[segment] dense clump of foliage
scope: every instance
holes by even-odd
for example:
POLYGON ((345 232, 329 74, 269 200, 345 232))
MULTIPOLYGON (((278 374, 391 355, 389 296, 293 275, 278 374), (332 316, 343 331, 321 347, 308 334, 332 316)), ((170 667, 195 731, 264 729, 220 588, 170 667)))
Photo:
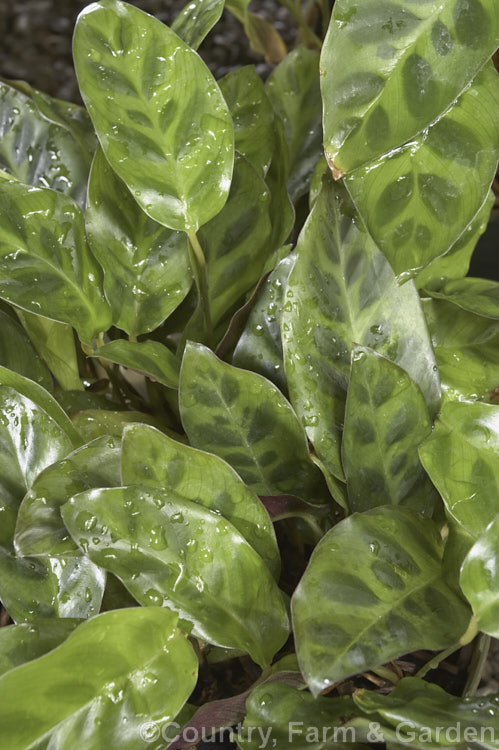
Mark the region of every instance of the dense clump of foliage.
POLYGON ((0 83, 0 472, 0 600, 14 624, 0 628, 0 737, 7 750, 162 747, 185 724, 173 747, 187 747, 197 735, 242 722, 236 738, 241 747, 320 747, 335 729, 354 730, 336 741, 343 748, 384 741, 392 747, 498 746, 482 729, 499 732, 498 698, 474 698, 490 637, 499 637, 499 284, 466 276, 474 247, 490 216, 498 148, 499 86, 491 57, 497 45, 497 0, 337 0, 330 20, 326 2, 307 17, 299 1, 288 5, 300 27, 301 44, 288 54, 275 28, 249 11, 245 0, 225 0, 253 42, 276 66, 266 83, 248 66, 215 81, 196 50, 222 14, 224 0, 193 0, 170 28, 120 0, 101 0, 81 13, 74 34, 74 61, 85 108, 55 100, 21 82, 0 83), (457 653, 453 681, 438 669, 457 653), (474 735, 447 738, 456 721, 474 735))

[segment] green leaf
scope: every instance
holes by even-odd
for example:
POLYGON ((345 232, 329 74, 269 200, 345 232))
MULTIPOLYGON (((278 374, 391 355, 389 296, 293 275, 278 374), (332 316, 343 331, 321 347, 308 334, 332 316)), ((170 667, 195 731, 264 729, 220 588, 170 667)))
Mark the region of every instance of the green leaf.
MULTIPOLYGON (((499 150, 496 122, 499 117, 499 87, 496 72, 491 62, 477 77, 472 87, 468 88, 445 115, 403 146, 347 176, 345 182, 360 214, 372 236, 402 279, 414 276, 436 258, 448 252, 481 208, 488 194, 496 169, 499 150)), ((379 125, 378 133, 384 134, 385 128, 379 125)))
POLYGON ((87 247, 84 231, 83 215, 72 199, 52 190, 25 186, 19 182, 0 183, 0 201, 2 205, 2 222, 0 226, 0 297, 25 310, 74 326, 85 343, 90 343, 93 337, 107 329, 111 323, 110 310, 101 290, 102 271, 87 247))
POLYGON ((425 469, 444 500, 447 513, 476 539, 482 534, 499 512, 499 407, 477 402, 473 403, 445 403, 431 436, 420 448, 420 457, 425 469))
POLYGON ((467 627, 470 617, 469 609, 455 591, 444 580, 442 570, 443 545, 437 525, 410 509, 393 506, 373 509, 361 514, 355 514, 339 523, 325 535, 315 549, 307 569, 293 597, 292 610, 298 657, 302 672, 314 696, 335 682, 381 665, 394 658, 420 648, 434 650, 443 649, 457 643, 467 627))
POLYGON ((268 171, 272 157, 274 133, 274 113, 261 78, 257 73, 254 66, 245 66, 227 74, 219 81, 219 85, 232 117, 234 125, 235 149, 249 160, 263 178, 268 171))
POLYGON ((325 747, 333 747, 342 750, 348 747, 352 750, 363 746, 350 744, 355 732, 342 726, 348 717, 358 712, 350 696, 343 696, 339 698, 314 697, 308 693, 286 684, 277 682, 258 686, 251 693, 246 702, 247 713, 238 743, 241 748, 257 750, 265 740, 278 750, 286 750, 291 746, 296 750, 320 750, 325 747))
POLYGON ((424 300, 423 305, 431 336, 441 378, 443 392, 447 399, 456 400, 475 400, 494 390, 499 383, 499 322, 469 313, 448 302, 441 300, 424 300))
POLYGON ((340 450, 345 399, 350 371, 350 351, 356 345, 368 346, 398 364, 421 389, 431 414, 438 410, 440 392, 439 379, 434 356, 417 292, 412 282, 399 287, 395 276, 387 261, 371 239, 359 219, 344 188, 327 181, 299 237, 297 249, 298 256, 286 288, 282 319, 282 329, 285 367, 292 403, 302 421, 319 458, 338 479, 344 479, 340 450))
POLYGON ((95 562, 118 576, 137 600, 144 606, 171 607, 185 620, 193 624, 193 632, 198 637, 221 646, 245 649, 260 666, 268 663, 288 637, 288 623, 282 597, 273 578, 260 557, 229 522, 216 513, 197 504, 176 496, 175 492, 129 487, 117 489, 96 490, 78 495, 63 506, 62 515, 73 537, 95 562))
POLYGON ((43 361, 38 355, 29 337, 13 316, 0 308, 0 365, 19 373, 26 377, 30 376, 39 385, 49 390, 53 390, 53 382, 49 371, 43 361))
POLYGON ((161 424, 160 420, 149 414, 136 411, 114 411, 106 409, 87 409, 77 413, 72 418, 74 425, 83 439, 79 442, 89 442, 94 440, 99 437, 108 436, 121 438, 124 427, 129 423, 138 422, 152 425, 161 428, 161 424))
POLYGON ((289 169, 287 147, 283 123, 276 117, 274 121, 273 153, 271 163, 266 176, 266 182, 271 194, 270 211, 272 230, 272 237, 271 246, 280 248, 288 239, 293 228, 295 219, 295 210, 289 195, 287 185, 287 178, 289 169))
POLYGON ((58 424, 44 411, 32 401, 8 386, 2 385, 0 389, 0 492, 1 496, 0 519, 0 545, 9 548, 12 539, 18 506, 26 492, 32 485, 37 476, 42 470, 67 454, 71 449, 71 442, 58 424))
POLYGON ((270 202, 270 193, 263 179, 250 162, 237 153, 235 162, 233 179, 228 200, 222 211, 199 231, 198 238, 206 258, 208 288, 212 322, 215 326, 227 315, 248 291, 254 287, 261 276, 268 257, 275 248, 271 245, 270 202))
POLYGON ((152 379, 170 388, 178 388, 178 383, 180 363, 176 356, 163 344, 153 341, 135 342, 119 339, 105 344, 92 354, 92 356, 112 362, 145 374, 152 379))
POLYGON ((172 30, 134 6, 115 0, 103 0, 87 7, 79 16, 74 33, 74 60, 81 92, 109 163, 131 191, 135 199, 150 217, 170 228, 194 232, 218 213, 226 202, 230 185, 234 154, 232 121, 220 90, 204 62, 172 30))
POLYGON ((469 84, 496 49, 498 16, 495 0, 431 0, 420 2, 397 0, 375 4, 367 0, 339 0, 335 4, 321 59, 321 84, 324 107, 325 148, 331 165, 340 176, 376 157, 389 152, 420 133, 443 114, 469 84))
POLYGON ((356 347, 352 353, 352 365, 346 405, 342 450, 342 457, 347 483, 350 510, 354 512, 389 504, 402 504, 431 514, 433 497, 430 484, 421 465, 417 451, 418 447, 431 433, 432 426, 424 399, 418 387, 400 367, 366 347, 356 347))
POLYGON ((60 647, 40 658, 7 673, 0 678, 0 721, 3 739, 9 750, 24 750, 52 745, 60 750, 68 750, 85 745, 89 748, 121 746, 122 750, 145 750, 150 745, 142 727, 171 722, 180 710, 195 686, 197 675, 197 659, 184 634, 176 629, 177 615, 166 609, 147 609, 133 608, 102 614, 79 626, 60 647), (19 715, 20 699, 27 704, 21 722, 19 715))
POLYGON ((499 320, 499 282, 491 281, 486 279, 466 277, 466 278, 446 281, 438 290, 428 291, 427 294, 436 299, 442 299, 452 303, 458 307, 479 316, 499 320))
POLYGON ((266 84, 266 91, 276 113, 283 123, 285 136, 289 151, 289 168, 288 185, 291 198, 295 200, 308 191, 311 178, 316 165, 323 153, 322 140, 322 124, 321 120, 322 108, 319 79, 319 54, 301 45, 288 55, 272 73, 266 84))
POLYGON ((224 7, 224 0, 191 0, 179 13, 172 24, 171 29, 188 45, 196 51, 205 38, 221 17, 224 7))
POLYGON ((101 605, 105 585, 106 575, 104 571, 92 563, 86 556, 76 557, 16 557, 1 546, 0 551, 0 599, 11 617, 16 622, 37 620, 41 618, 87 618, 98 613, 101 605))
MULTIPOLYGON (((264 17, 246 10, 242 19, 244 30, 250 44, 251 49, 258 54, 263 55, 267 63, 272 64, 280 63, 287 56, 287 49, 283 39, 276 27, 264 17)), ((230 3, 229 7, 235 3, 230 3)))
POLYGON ((499 724, 497 716, 498 696, 494 695, 462 698, 446 693, 440 686, 415 678, 408 677, 401 680, 393 691, 387 696, 370 690, 358 690, 354 695, 355 702, 364 712, 377 714, 376 719, 380 717, 395 729, 400 745, 423 748, 462 747, 468 745, 478 745, 484 748, 497 748, 497 735, 499 724))
POLYGON ((60 508, 71 496, 89 489, 120 486, 121 446, 116 438, 100 437, 66 456, 64 459, 49 466, 35 479, 19 508, 14 542, 17 552, 22 555, 75 555, 78 548, 66 530, 60 514, 60 508))
POLYGON ((41 111, 38 102, 13 86, 0 81, 0 108, 2 115, 0 122, 0 168, 5 169, 20 181, 31 185, 49 187, 71 196, 84 208, 88 173, 88 164, 86 152, 65 128, 48 121, 41 111))
POLYGON ((198 503, 224 516, 260 555, 274 576, 278 576, 280 568, 280 558, 273 527, 267 512, 257 496, 246 486, 232 468, 217 456, 184 445, 146 425, 136 424, 124 428, 122 449, 122 480, 124 485, 139 485, 172 491, 177 497, 198 503))
POLYGON ((245 483, 256 492, 263 495, 293 494, 314 503, 323 503, 325 498, 324 484, 319 471, 311 461, 305 435, 289 403, 275 386, 260 375, 236 368, 221 361, 207 348, 199 344, 188 343, 185 351, 180 376, 180 406, 183 425, 192 445, 215 454, 227 461, 240 475, 245 483))
POLYGON ((25 623, 0 628, 0 676, 6 672, 25 663, 37 658, 50 651, 62 643, 80 622, 66 618, 52 619, 41 619, 29 624, 25 623))
POLYGON ((279 262, 261 288, 233 355, 233 364, 240 368, 251 370, 265 377, 275 383, 281 391, 286 391, 287 387, 283 363, 283 357, 281 337, 281 322, 282 304, 285 287, 296 258, 296 254, 292 253, 279 262))
POLYGON ((64 390, 79 390, 83 388, 79 374, 73 329, 68 325, 51 320, 18 308, 16 312, 24 328, 28 334, 35 348, 46 363, 60 385, 64 390))
POLYGON ((432 288, 444 279, 456 279, 464 277, 468 272, 472 254, 480 237, 485 231, 487 227, 495 197, 493 191, 491 190, 479 211, 465 230, 446 254, 435 259, 422 271, 415 277, 415 282, 418 288, 432 288))
POLYGON ((41 115, 47 120, 60 126, 70 133, 81 148, 82 155, 89 168, 98 143, 97 138, 88 113, 85 108, 70 102, 52 97, 45 93, 31 88, 31 95, 41 115))
POLYGON ((115 325, 135 336, 154 330, 171 314, 186 296, 192 284, 192 276, 189 264, 187 241, 185 234, 171 231, 151 219, 139 206, 126 186, 113 170, 99 147, 93 162, 90 175, 88 194, 88 204, 85 222, 90 247, 104 269, 104 289, 112 310, 115 325))
POLYGON ((80 446, 83 442, 81 437, 64 411, 55 399, 42 386, 27 378, 4 367, 0 366, 0 386, 9 386, 16 390, 18 393, 32 401, 51 417, 53 421, 57 424, 70 440, 73 447, 80 446))
POLYGON ((496 516, 472 547, 465 559, 461 568, 460 583, 463 592, 470 603, 477 621, 477 625, 480 630, 496 638, 499 636, 499 516, 496 516))

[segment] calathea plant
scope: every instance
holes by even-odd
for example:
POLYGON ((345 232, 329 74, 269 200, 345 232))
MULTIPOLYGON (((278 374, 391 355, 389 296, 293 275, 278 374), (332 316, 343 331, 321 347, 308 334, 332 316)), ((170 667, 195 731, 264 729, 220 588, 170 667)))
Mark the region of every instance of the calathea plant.
POLYGON ((21 82, 1 82, 0 133, 0 596, 4 609, 0 631, 0 727, 2 746, 9 750, 143 748, 185 747, 225 726, 236 726, 240 748, 373 744, 498 748, 498 697, 475 697, 490 638, 499 634, 499 285, 466 276, 474 247, 490 216, 498 143, 499 88, 491 57, 497 44, 499 5, 493 0, 336 0, 331 18, 323 3, 324 43, 299 3, 290 4, 304 42, 287 55, 277 31, 251 13, 244 0, 225 0, 268 59, 282 58, 265 83, 247 66, 216 81, 195 50, 219 19, 224 0, 193 0, 170 28, 120 0, 103 0, 84 9, 75 26, 74 61, 85 108, 51 98, 21 82))

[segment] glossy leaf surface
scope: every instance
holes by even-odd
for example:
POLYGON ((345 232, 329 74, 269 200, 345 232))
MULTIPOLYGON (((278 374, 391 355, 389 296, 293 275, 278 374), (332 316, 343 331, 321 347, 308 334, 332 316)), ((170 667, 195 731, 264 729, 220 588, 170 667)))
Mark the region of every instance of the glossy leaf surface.
POLYGON ((73 325, 85 343, 90 343, 94 336, 108 329, 111 322, 110 310, 101 288, 102 271, 87 247, 84 231, 83 217, 79 208, 70 198, 49 189, 29 187, 20 183, 0 183, 0 200, 2 204, 2 221, 0 227, 0 296, 13 304, 36 314, 73 325), (33 294, 33 285, 36 285, 36 299, 33 294))
POLYGON ((499 382, 499 325, 497 321, 474 315, 448 302, 436 299, 423 301, 424 311, 429 327, 441 378, 443 392, 449 400, 475 400, 494 390, 499 382))
POLYGON ((121 365, 125 367, 145 374, 154 380, 170 388, 177 388, 180 365, 179 359, 164 345, 154 341, 134 342, 123 339, 117 339, 106 344, 98 349, 93 356, 121 365))
POLYGON ((293 494, 313 502, 324 502, 324 489, 320 472, 311 461, 305 436, 296 416, 287 400, 273 384, 261 376, 229 365, 221 361, 206 347, 190 343, 185 350, 180 379, 180 406, 183 424, 192 445, 215 454, 227 461, 240 475, 246 484, 259 494, 265 495, 282 494, 293 494))
POLYGON ((403 370, 385 358, 364 347, 358 347, 352 351, 352 368, 347 398, 342 448, 342 458, 347 482, 350 511, 361 511, 381 505, 396 504, 408 505, 419 510, 431 510, 431 485, 427 484, 417 451, 418 447, 431 433, 431 424, 425 402, 420 390, 403 370))
POLYGON ((49 371, 43 361, 38 355, 29 337, 13 316, 0 308, 0 365, 19 373, 26 377, 31 377, 36 383, 49 390, 53 390, 53 382, 49 371))
POLYGON ((289 54, 272 73, 266 84, 266 91, 276 113, 283 123, 285 136, 289 151, 289 168, 288 185, 291 198, 295 200, 307 192, 314 168, 322 155, 322 124, 321 120, 322 106, 319 81, 319 54, 302 46, 289 54))
POLYGON ((494 0, 436 0, 410 2, 374 3, 364 0, 342 0, 336 3, 321 57, 322 78, 321 82, 324 110, 325 147, 332 165, 341 175, 374 158, 389 152, 415 136, 440 117, 475 77, 497 46, 498 11, 494 0))
POLYGON ((193 49, 196 51, 204 39, 219 19, 224 9, 224 0, 191 0, 182 10, 177 16, 171 26, 171 29, 193 49))
POLYGON ((136 336, 154 330, 172 313, 185 297, 192 283, 192 276, 189 264, 186 234, 169 230, 152 219, 141 209, 124 183, 114 172, 99 147, 92 165, 89 183, 87 212, 85 221, 88 240, 94 254, 104 269, 104 289, 112 310, 113 322, 121 329, 136 336))
POLYGON ((12 539, 18 506, 27 490, 42 470, 68 453, 72 447, 69 438, 50 416, 32 401, 8 386, 0 386, 0 489, 1 493, 0 528, 0 545, 9 548, 12 539))
POLYGON ((242 481, 233 469, 219 457, 180 443, 147 425, 136 424, 127 426, 124 431, 122 449, 122 481, 124 485, 139 485, 171 491, 178 497, 195 502, 220 514, 229 521, 246 540, 260 555, 275 576, 279 575, 280 559, 272 523, 261 501, 242 481))
POLYGON ((288 278, 296 258, 296 254, 292 253, 281 260, 266 280, 259 293, 233 355, 233 364, 240 368, 252 370, 272 381, 283 391, 287 389, 284 371, 281 335, 281 323, 282 303, 284 291, 288 278))
POLYGON ((403 654, 422 647, 435 650, 446 648, 457 642, 466 630, 471 614, 462 599, 444 580, 442 572, 443 544, 436 524, 411 510, 399 507, 384 507, 353 515, 339 523, 325 535, 315 549, 307 569, 293 597, 292 606, 294 629, 300 666, 310 688, 315 695, 337 681, 380 665, 403 654))
POLYGON ((482 534, 499 512, 499 407, 476 402, 472 403, 448 403, 444 405, 431 436, 420 448, 420 456, 424 467, 443 498, 447 511, 453 520, 461 525, 475 538, 482 534))
POLYGON ((101 437, 71 453, 62 460, 50 465, 36 478, 22 502, 18 513, 15 540, 16 549, 20 555, 40 555, 49 554, 56 555, 76 554, 77 548, 65 527, 60 514, 60 508, 71 496, 89 489, 120 486, 121 448, 120 443, 116 438, 101 437))
POLYGON ((0 599, 14 622, 36 621, 40 618, 87 618, 98 613, 101 605, 106 579, 105 571, 95 565, 86 557, 17 557, 2 547, 0 551, 0 599))
POLYGON ((234 172, 228 200, 222 211, 199 231, 199 241, 206 258, 207 275, 212 322, 215 326, 257 282, 262 274, 266 262, 273 248, 271 244, 270 201, 270 194, 265 182, 250 162, 242 156, 236 155, 234 172))
POLYGON ((149 424, 160 427, 161 423, 160 420, 149 414, 136 411, 130 411, 124 410, 116 411, 107 409, 87 409, 73 415, 72 420, 82 437, 81 442, 89 442, 99 437, 108 436, 121 438, 124 427, 129 423, 137 422, 149 424))
POLYGON ((18 308, 16 312, 24 328, 28 334, 36 350, 43 359, 62 388, 79 390, 83 388, 79 374, 73 329, 69 325, 42 317, 18 308))
POLYGON ((74 34, 74 58, 80 89, 107 159, 141 206, 151 218, 175 230, 195 231, 219 212, 227 199, 232 172, 234 151, 232 122, 224 100, 214 79, 200 57, 170 29, 157 20, 133 6, 116 0, 102 0, 87 7, 79 16, 74 34))
POLYGON ((291 401, 303 423, 318 456, 328 470, 340 479, 344 479, 340 450, 345 398, 350 371, 350 353, 355 344, 368 346, 403 368, 421 389, 431 414, 438 410, 440 389, 435 360, 417 292, 412 282, 400 287, 387 261, 368 235, 343 188, 329 182, 325 184, 299 237, 296 262, 288 280, 283 304, 282 327, 285 366, 291 401))
POLYGON ((243 648, 259 665, 267 664, 286 640, 288 633, 288 621, 282 597, 270 573, 262 560, 231 524, 216 513, 197 504, 178 497, 173 493, 139 487, 104 489, 78 495, 63 507, 62 515, 73 537, 96 563, 108 569, 121 579, 135 598, 144 606, 171 607, 192 624, 197 637, 230 648, 243 648))
POLYGON ((0 166, 24 183, 41 187, 49 187, 71 196, 83 207, 85 203, 88 164, 85 151, 66 130, 47 120, 42 114, 33 99, 13 86, 0 81, 0 166))
POLYGON ((403 746, 416 740, 416 747, 455 747, 462 737, 473 743, 476 739, 482 747, 497 748, 497 742, 490 739, 497 734, 499 727, 497 715, 498 696, 494 695, 462 698, 451 695, 438 686, 416 678, 405 678, 399 682, 395 690, 388 695, 381 695, 373 691, 359 690, 353 699, 364 712, 381 716, 388 724, 397 729, 397 736, 403 746))
POLYGON ((143 750, 150 746, 139 730, 145 722, 165 723, 174 719, 191 693, 197 678, 197 659, 185 636, 176 629, 177 616, 169 610, 132 608, 103 614, 79 626, 61 647, 37 660, 6 673, 0 680, 0 720, 5 743, 12 750, 46 746, 48 741, 62 750, 70 750, 81 744, 91 724, 93 732, 84 745, 90 750, 119 743, 125 750, 143 750), (28 706, 20 723, 18 702, 21 694, 28 706))
MULTIPOLYGON (((345 178, 348 189, 370 233, 402 279, 414 276, 435 259, 448 251, 473 219, 486 199, 496 170, 499 148, 496 123, 499 116, 499 88, 496 71, 492 65, 478 75, 472 87, 467 89, 452 108, 439 120, 393 153, 357 170, 345 178)), ((379 133, 383 136, 385 129, 380 126, 379 133)))
POLYGON ((272 158, 274 126, 274 113, 261 78, 253 66, 245 66, 227 74, 219 82, 220 88, 227 104, 234 123, 235 149, 249 160, 262 177, 267 173, 272 158))
POLYGON ((79 623, 79 620, 72 620, 68 618, 41 620, 31 623, 22 623, 18 625, 12 625, 0 628, 0 676, 6 672, 27 662, 37 658, 50 651, 64 641, 79 623))
POLYGON ((450 302, 471 313, 488 318, 499 320, 499 283, 485 279, 469 277, 446 282, 437 290, 429 291, 430 296, 450 302))
POLYGON ((498 558, 499 542, 499 516, 496 516, 473 546, 466 557, 461 568, 460 583, 463 592, 470 603, 477 620, 477 625, 480 630, 496 638, 499 634, 499 562, 498 558))

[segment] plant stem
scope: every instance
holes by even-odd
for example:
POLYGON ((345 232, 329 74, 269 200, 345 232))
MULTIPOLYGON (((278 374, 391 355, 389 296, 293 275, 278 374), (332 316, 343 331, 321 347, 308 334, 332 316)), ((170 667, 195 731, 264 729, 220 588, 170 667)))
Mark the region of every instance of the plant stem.
POLYGON ((458 643, 453 645, 444 651, 441 652, 424 665, 414 676, 418 678, 423 678, 430 671, 437 668, 441 662, 445 660, 449 656, 459 649, 460 649, 462 644, 458 643))
POLYGON ((468 676, 463 693, 463 697, 474 696, 479 685, 483 671, 488 655, 491 639, 488 635, 481 633, 477 638, 474 645, 473 652, 468 672, 468 676))
POLYGON ((401 678, 390 669, 386 667, 381 666, 370 670, 372 672, 387 681, 393 683, 391 684, 397 685, 401 678))
POLYGON ((204 254, 195 232, 192 231, 188 233, 189 243, 189 253, 199 295, 201 305, 203 309, 207 336, 210 344, 213 344, 213 329, 210 310, 208 286, 206 270, 206 262, 204 254))

